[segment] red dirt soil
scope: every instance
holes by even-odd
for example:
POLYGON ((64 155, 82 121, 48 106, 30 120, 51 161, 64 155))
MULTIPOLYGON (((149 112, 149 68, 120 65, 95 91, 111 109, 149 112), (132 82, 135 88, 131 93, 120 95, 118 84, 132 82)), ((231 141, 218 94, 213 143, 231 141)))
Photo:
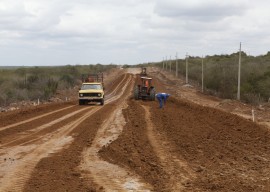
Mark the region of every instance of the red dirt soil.
MULTIPOLYGON (((184 187, 184 191, 269 191, 270 187, 270 168, 269 164, 270 154, 270 137, 269 130, 238 116, 215 109, 198 105, 171 97, 166 104, 165 109, 159 109, 157 102, 129 101, 129 107, 124 111, 127 123, 123 134, 114 142, 100 152, 101 156, 108 161, 116 163, 122 166, 127 166, 135 171, 149 182, 155 187, 155 191, 172 191, 166 187, 169 173, 166 173, 166 167, 162 167, 159 161, 158 157, 154 157, 153 151, 149 149, 149 144, 146 137, 147 133, 146 125, 146 121, 151 121, 154 125, 157 132, 162 136, 163 140, 170 150, 168 155, 173 155, 185 162, 193 176, 187 175, 190 179, 182 183, 184 187), (145 115, 140 105, 144 105, 149 107, 151 112, 151 119, 144 120, 145 115)), ((157 90, 163 93, 165 89, 161 83, 155 81, 157 90)))
MULTIPOLYGON (((22 173, 9 177, 0 173, 0 192, 2 183, 7 178, 14 182, 3 191, 111 191, 111 189, 96 183, 93 175, 89 172, 80 170, 83 151, 92 146, 98 131, 103 125, 120 106, 127 105, 122 113, 126 122, 120 135, 114 140, 104 146, 99 152, 100 157, 106 161, 117 165, 131 173, 140 177, 143 182, 152 186, 154 191, 258 191, 266 192, 270 191, 270 133, 269 129, 238 116, 218 109, 210 108, 205 100, 196 97, 196 103, 202 102, 204 106, 189 101, 184 97, 188 90, 181 95, 177 94, 177 81, 167 79, 157 72, 152 73, 153 84, 158 92, 168 92, 172 94, 163 109, 159 109, 158 101, 135 101, 131 95, 134 82, 138 82, 138 76, 127 74, 120 70, 121 75, 108 78, 106 84, 106 98, 104 106, 92 105, 80 106, 76 103, 67 103, 44 105, 24 110, 5 113, 0 113, 0 156, 2 160, 0 170, 22 173), (30 162, 24 162, 27 155, 35 155, 35 149, 52 140, 66 128, 70 128, 64 132, 66 138, 71 139, 69 143, 58 149, 43 149, 47 155, 35 162, 35 158, 30 162), (24 165, 22 170, 9 169, 18 163, 24 165), (12 155, 16 148, 25 150, 12 155), (19 123, 13 127, 3 129, 4 126, 19 123), (30 119, 44 114, 43 118, 31 120, 30 119), (70 126, 75 122, 79 121, 78 125, 70 126), (44 129, 39 130, 43 125, 48 125, 44 129), (60 121, 60 117, 68 117, 60 121), (53 114, 45 115, 50 112, 56 112, 53 114), (77 111, 75 115, 67 116, 77 111), (83 119, 86 113, 90 114, 83 119), (30 121, 23 123, 24 119, 30 121), (68 106, 72 108, 63 109, 68 106), (64 110, 58 112, 59 108, 64 110)), ((210 104, 219 103, 220 99, 213 99, 210 104)), ((110 170, 116 174, 118 170, 110 170)), ((59 136, 59 143, 63 137, 59 136)), ((37 154, 37 159, 41 154, 37 154)), ((107 178, 105 173, 103 178, 107 178)), ((132 191, 123 189, 122 191, 132 191)))

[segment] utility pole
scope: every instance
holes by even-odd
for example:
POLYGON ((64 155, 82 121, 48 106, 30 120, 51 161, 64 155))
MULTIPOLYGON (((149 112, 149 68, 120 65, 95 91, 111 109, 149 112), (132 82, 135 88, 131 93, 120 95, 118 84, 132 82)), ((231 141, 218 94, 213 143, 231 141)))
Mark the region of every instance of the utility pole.
POLYGON ((178 77, 178 66, 177 53, 176 54, 175 58, 176 56, 176 77, 178 77))
POLYGON ((203 59, 204 59, 202 55, 202 92, 204 92, 204 66, 203 59))
POLYGON ((239 61, 238 76, 238 87, 237 96, 237 100, 240 100, 240 85, 241 71, 241 41, 240 44, 239 57, 239 61))
POLYGON ((171 71, 171 55, 170 57, 170 73, 171 71))
POLYGON ((186 84, 188 84, 188 53, 186 53, 186 84))

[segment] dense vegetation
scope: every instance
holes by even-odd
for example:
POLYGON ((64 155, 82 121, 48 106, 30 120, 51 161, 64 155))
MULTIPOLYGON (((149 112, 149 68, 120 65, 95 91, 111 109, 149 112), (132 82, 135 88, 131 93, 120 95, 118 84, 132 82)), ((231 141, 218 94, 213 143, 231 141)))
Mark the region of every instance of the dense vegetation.
POLYGON ((102 65, 98 64, 96 65, 84 65, 70 66, 70 65, 58 67, 20 67, 15 69, 13 68, 4 68, 0 69, 0 106, 4 106, 9 104, 13 102, 24 100, 35 100, 39 98, 41 100, 47 100, 56 93, 56 91, 60 89, 63 90, 71 88, 80 83, 81 74, 103 72, 111 68, 117 67, 115 65, 102 65))
MULTIPOLYGON (((56 93, 57 90, 62 89, 60 90, 68 89, 80 84, 81 74, 90 73, 103 72, 111 68, 117 67, 114 65, 98 65, 82 65, 72 66, 70 65, 58 67, 29 67, 7 68, 0 68, 0 106, 7 105, 13 102, 24 100, 35 100, 38 98, 42 100, 47 100, 56 93)), ((238 63, 239 57, 239 53, 234 53, 230 55, 221 55, 207 56, 203 59, 204 63, 204 90, 210 93, 224 98, 235 99, 237 92, 238 63)), ((241 84, 241 100, 251 103, 257 104, 263 101, 268 101, 270 97, 270 51, 265 55, 255 57, 253 56, 249 56, 242 51, 241 84)), ((196 84, 202 84, 202 66, 201 68, 202 58, 189 56, 188 61, 189 71, 189 80, 196 84)), ((186 59, 178 59, 178 74, 183 77, 186 73, 186 59)), ((171 72, 175 74, 176 60, 171 60, 171 72)), ((163 68, 163 61, 152 64, 145 64, 145 66, 154 65, 163 68)), ((167 70, 170 71, 169 61, 167 65, 167 70)), ((129 67, 131 66, 125 65, 123 67, 129 67)), ((166 65, 165 63, 164 68, 166 71, 166 65)))
MULTIPOLYGON (((235 99, 237 94, 238 78, 238 74, 239 52, 229 55, 222 55, 206 56, 203 61, 204 61, 204 84, 205 90, 211 93, 219 96, 223 98, 235 99)), ((242 58, 241 67, 241 100, 251 103, 257 104, 263 101, 268 101, 270 97, 270 51, 265 55, 255 57, 253 56, 249 56, 243 52, 241 54, 242 58)), ((189 79, 198 84, 202 84, 202 58, 198 57, 188 57, 188 65, 189 79)), ((185 77, 186 69, 186 59, 178 59, 179 70, 179 74, 185 77)), ((175 66, 176 61, 172 60, 171 71, 174 72, 175 74, 175 66)), ((164 63, 160 62, 155 64, 162 68, 164 63)), ((170 70, 170 66, 168 61, 167 70, 170 70)), ((166 69, 166 64, 164 68, 166 69)))

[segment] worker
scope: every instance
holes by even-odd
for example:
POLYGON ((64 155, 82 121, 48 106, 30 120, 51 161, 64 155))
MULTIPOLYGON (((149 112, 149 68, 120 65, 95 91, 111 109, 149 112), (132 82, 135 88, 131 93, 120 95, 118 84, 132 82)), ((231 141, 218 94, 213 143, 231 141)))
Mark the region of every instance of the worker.
POLYGON ((162 108, 163 108, 163 103, 165 106, 166 101, 170 95, 171 94, 165 93, 157 93, 156 96, 157 100, 158 98, 159 103, 159 107, 162 108))

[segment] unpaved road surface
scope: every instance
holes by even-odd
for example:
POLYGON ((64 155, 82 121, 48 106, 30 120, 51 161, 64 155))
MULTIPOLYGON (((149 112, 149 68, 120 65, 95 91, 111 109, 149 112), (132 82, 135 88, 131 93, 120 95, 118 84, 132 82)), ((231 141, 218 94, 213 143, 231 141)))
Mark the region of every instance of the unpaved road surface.
POLYGON ((179 94, 175 82, 166 78, 163 73, 154 70, 149 74, 153 76, 153 82, 158 92, 168 92, 172 94, 168 101, 163 109, 159 109, 157 101, 135 101, 132 97, 132 91, 135 84, 139 81, 136 69, 125 71, 121 70, 116 78, 110 77, 106 87, 106 97, 104 106, 92 104, 81 106, 74 102, 43 105, 11 112, 0 114, 0 191, 57 191, 182 191, 270 191, 270 132, 268 128, 236 115, 217 108, 218 99, 210 97, 208 102, 200 96, 194 97, 192 102, 183 96, 192 95, 192 91, 179 94))

